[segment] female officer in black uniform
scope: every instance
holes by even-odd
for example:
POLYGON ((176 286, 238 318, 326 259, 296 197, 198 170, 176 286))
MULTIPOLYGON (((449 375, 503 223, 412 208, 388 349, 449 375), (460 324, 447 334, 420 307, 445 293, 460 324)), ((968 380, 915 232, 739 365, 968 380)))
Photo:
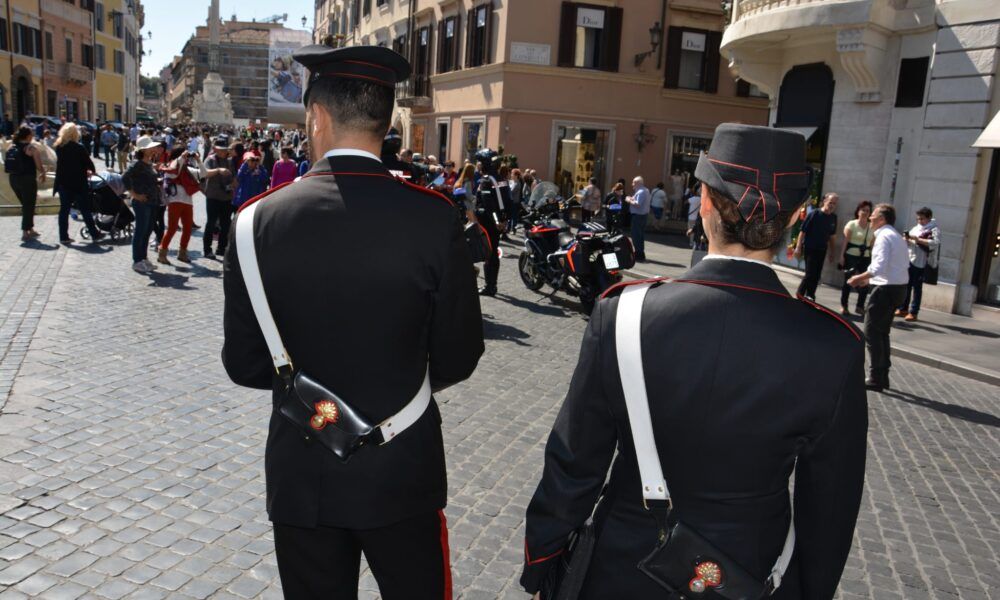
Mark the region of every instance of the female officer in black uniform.
MULTIPOLYGON (((793 514, 788 478, 794 472, 794 551, 774 598, 828 600, 834 596, 850 547, 861 496, 865 466, 867 415, 864 381, 864 348, 857 330, 824 308, 790 297, 769 265, 809 187, 803 136, 779 129, 723 124, 717 130, 708 155, 702 155, 696 174, 703 182, 701 211, 709 241, 709 255, 678 281, 653 284, 640 307, 642 360, 656 451, 673 506, 667 525, 684 523, 763 585, 783 548, 793 514)), ((596 513, 596 545, 583 588, 582 598, 644 599, 672 596, 636 566, 657 546, 660 527, 644 501, 635 447, 619 375, 616 341, 616 312, 623 286, 613 289, 593 312, 570 389, 546 446, 544 473, 527 511, 524 571, 520 582, 528 592, 536 593, 565 550, 568 535, 589 517, 602 490, 610 464, 610 480, 596 513)), ((709 589, 696 593, 694 564, 679 589, 689 598, 719 598, 709 589)))

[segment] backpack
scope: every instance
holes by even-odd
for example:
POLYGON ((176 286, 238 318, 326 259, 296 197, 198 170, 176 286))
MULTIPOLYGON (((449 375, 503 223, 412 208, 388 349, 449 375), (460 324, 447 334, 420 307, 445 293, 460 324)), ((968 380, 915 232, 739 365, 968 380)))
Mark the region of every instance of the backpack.
POLYGON ((25 162, 26 159, 31 161, 31 157, 27 156, 17 144, 11 144, 4 157, 4 169, 7 174, 16 175, 22 175, 30 172, 30 168, 25 162))

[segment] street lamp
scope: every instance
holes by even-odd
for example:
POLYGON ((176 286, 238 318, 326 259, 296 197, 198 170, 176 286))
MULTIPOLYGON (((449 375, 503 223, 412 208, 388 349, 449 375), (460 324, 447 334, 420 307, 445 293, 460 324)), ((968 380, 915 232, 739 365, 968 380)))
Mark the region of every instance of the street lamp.
POLYGON ((649 29, 651 49, 649 51, 637 54, 634 57, 634 66, 639 67, 646 58, 653 55, 657 50, 662 42, 663 29, 659 21, 658 21, 649 29))
POLYGON ((304 27, 305 29, 307 22, 307 17, 305 16, 304 15, 301 19, 303 29, 304 27))

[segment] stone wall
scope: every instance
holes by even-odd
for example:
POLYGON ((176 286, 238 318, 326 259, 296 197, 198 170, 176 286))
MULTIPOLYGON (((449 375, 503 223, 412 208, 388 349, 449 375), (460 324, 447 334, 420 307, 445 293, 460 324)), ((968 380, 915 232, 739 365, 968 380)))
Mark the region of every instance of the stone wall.
MULTIPOLYGON (((961 265, 967 245, 976 244, 978 240, 969 238, 970 220, 978 218, 972 209, 976 206, 977 172, 983 151, 971 147, 990 118, 990 104, 1000 50, 1000 22, 985 22, 952 26, 943 22, 937 34, 916 173, 909 212, 925 205, 931 207, 942 232, 941 266, 940 277, 943 281, 954 282, 960 279, 961 265)), ((928 307, 949 310, 956 309, 953 287, 949 298, 942 287, 927 297, 928 307)), ((913 219, 907 214, 904 221, 909 224, 913 219)))

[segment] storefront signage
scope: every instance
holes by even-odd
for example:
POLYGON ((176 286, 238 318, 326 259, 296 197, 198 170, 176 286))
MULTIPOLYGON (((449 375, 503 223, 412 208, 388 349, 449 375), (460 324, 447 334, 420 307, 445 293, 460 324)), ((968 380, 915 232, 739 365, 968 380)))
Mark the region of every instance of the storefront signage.
POLYGON ((686 50, 700 52, 704 52, 706 43, 706 35, 702 33, 690 32, 683 32, 682 39, 682 50, 686 50))
POLYGON ((551 45, 547 44, 538 44, 519 42, 512 42, 510 60, 513 63, 517 63, 547 66, 551 65, 551 45))
POLYGON ((586 28, 603 29, 604 27, 605 10, 585 8, 577 8, 577 26, 586 28))

